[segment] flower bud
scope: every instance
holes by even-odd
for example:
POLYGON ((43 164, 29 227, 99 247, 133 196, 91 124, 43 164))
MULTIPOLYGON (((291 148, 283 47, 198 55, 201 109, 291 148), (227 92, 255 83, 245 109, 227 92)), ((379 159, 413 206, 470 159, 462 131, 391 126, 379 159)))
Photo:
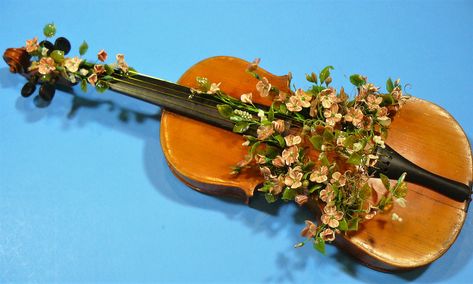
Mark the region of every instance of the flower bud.
POLYGON ((332 77, 328 76, 330 77, 327 77, 325 81, 326 85, 329 85, 332 81, 332 77))
POLYGON ((317 83, 318 80, 317 77, 316 73, 312 72, 311 74, 306 74, 306 80, 313 83, 317 83))

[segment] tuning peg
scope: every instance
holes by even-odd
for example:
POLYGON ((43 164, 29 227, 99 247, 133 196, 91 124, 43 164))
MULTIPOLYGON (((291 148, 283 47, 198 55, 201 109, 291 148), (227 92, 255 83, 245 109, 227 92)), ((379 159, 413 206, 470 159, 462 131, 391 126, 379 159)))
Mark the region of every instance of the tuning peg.
POLYGON ((47 83, 43 83, 39 91, 39 96, 44 100, 48 102, 50 102, 53 98, 55 93, 55 89, 54 85, 47 83))
POLYGON ((21 91, 21 95, 26 98, 27 97, 31 96, 35 91, 36 89, 36 84, 33 82, 28 82, 22 87, 21 91))
POLYGON ((60 50, 64 52, 64 55, 67 55, 71 49, 71 46, 70 41, 63 37, 58 37, 60 38, 57 38, 54 44, 54 47, 52 47, 56 50, 60 50))

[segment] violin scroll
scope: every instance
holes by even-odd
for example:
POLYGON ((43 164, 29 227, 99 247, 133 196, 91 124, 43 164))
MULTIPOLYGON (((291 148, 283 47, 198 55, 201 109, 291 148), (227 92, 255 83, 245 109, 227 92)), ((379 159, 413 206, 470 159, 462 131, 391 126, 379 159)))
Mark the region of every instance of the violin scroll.
POLYGON ((27 70, 31 63, 30 61, 31 57, 28 53, 25 48, 7 48, 3 54, 3 58, 5 61, 9 66, 9 68, 10 72, 15 73, 26 74, 27 70))
MULTIPOLYGON (((31 96, 36 90, 36 85, 39 80, 38 71, 30 71, 28 70, 31 65, 31 56, 24 47, 19 48, 9 48, 5 50, 3 57, 4 61, 8 64, 10 72, 15 73, 19 73, 29 80, 22 88, 21 93, 24 98, 31 96)), ((51 101, 54 96, 56 83, 61 85, 68 86, 73 85, 68 81, 60 78, 57 80, 51 80, 51 82, 41 82, 41 86, 39 90, 39 97, 47 103, 51 101)), ((61 48, 68 51, 70 50, 70 45, 67 40, 63 38, 59 38, 57 44, 61 48)))

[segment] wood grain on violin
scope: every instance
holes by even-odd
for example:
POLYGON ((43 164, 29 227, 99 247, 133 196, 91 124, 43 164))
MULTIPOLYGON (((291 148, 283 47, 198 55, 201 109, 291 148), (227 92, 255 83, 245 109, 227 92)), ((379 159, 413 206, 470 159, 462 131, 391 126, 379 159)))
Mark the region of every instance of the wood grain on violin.
MULTIPOLYGON (((379 214, 372 219, 361 224, 361 230, 336 237, 336 244, 349 252, 369 266, 381 270, 405 270, 427 265, 441 256, 455 241, 464 223, 469 200, 459 201, 448 197, 440 192, 411 182, 406 199, 408 205, 405 209, 394 204, 388 211, 402 216, 402 222, 391 220, 392 214, 379 214)), ((247 151, 240 145, 245 141, 242 136, 183 115, 183 109, 179 108, 179 114, 173 113, 171 107, 162 114, 160 139, 165 156, 171 169, 176 176, 191 187, 206 194, 234 197, 249 202, 259 184, 264 180, 258 170, 245 171, 236 176, 230 174, 230 168, 243 158, 247 151)), ((386 143, 401 155, 421 168, 445 178, 470 186, 473 179, 473 169, 471 148, 465 133, 452 116, 439 106, 417 98, 410 98, 396 115, 390 127, 386 143)), ((238 58, 221 56, 209 58, 198 63, 185 72, 178 83, 183 86, 196 87, 195 77, 205 77, 214 82, 221 82, 221 89, 229 95, 239 98, 242 93, 255 92, 256 79, 248 75, 245 70, 249 63, 238 58)), ((168 83, 162 82, 150 89, 146 87, 146 82, 141 86, 124 80, 110 89, 156 104, 166 104, 158 98, 149 95, 153 93, 165 92, 168 83)), ((27 55, 23 49, 9 49, 4 54, 4 59, 10 66, 11 71, 26 74, 28 60, 27 55)), ((274 86, 283 91, 288 91, 287 76, 277 76, 259 68, 261 75, 268 78, 274 86)), ((172 92, 176 99, 187 97, 187 89, 181 88, 172 92)), ((253 102, 268 106, 272 101, 258 97, 253 102)), ((318 202, 313 200, 308 206, 317 214, 319 210, 318 202)), ((198 115, 197 104, 187 108, 198 115)), ((373 183, 376 187, 377 180, 373 178, 373 183)))
MULTIPOLYGON (((392 222, 390 214, 382 214, 363 224, 360 231, 337 239, 337 244, 350 252, 370 266, 383 270, 410 269, 428 264, 442 255, 452 244, 458 235, 466 217, 466 202, 455 201, 421 186, 410 184, 407 198, 408 208, 397 207, 391 208, 404 218, 402 222, 392 222)), ((229 174, 229 168, 241 159, 245 152, 240 146, 244 139, 239 135, 222 130, 182 116, 166 112, 163 116, 161 124, 161 143, 167 159, 174 173, 193 188, 210 194, 234 196, 246 199, 252 196, 255 188, 263 180, 258 173, 248 173, 235 177, 229 174)), ((390 129, 387 143, 409 160, 430 171, 445 177, 467 184, 473 179, 472 157, 468 140, 458 123, 443 109, 431 103, 413 97, 408 101, 397 115, 390 129), (449 161, 447 167, 445 161, 449 161)), ((254 91, 256 80, 243 72, 248 62, 230 57, 215 57, 203 61, 195 65, 178 80, 180 84, 195 87, 195 76, 207 77, 214 82, 222 82, 221 88, 228 94, 237 97, 244 92, 254 91)), ((266 77, 280 88, 286 88, 286 78, 265 73, 266 77)))

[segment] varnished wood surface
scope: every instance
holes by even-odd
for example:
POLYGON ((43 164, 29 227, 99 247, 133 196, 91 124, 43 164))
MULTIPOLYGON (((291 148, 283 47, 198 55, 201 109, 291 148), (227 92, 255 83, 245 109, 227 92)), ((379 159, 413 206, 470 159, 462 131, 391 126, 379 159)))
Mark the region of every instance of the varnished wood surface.
MULTIPOLYGON (((246 171, 237 176, 231 175, 231 167, 243 159, 248 149, 241 145, 245 140, 241 135, 233 133, 172 113, 164 112, 161 121, 161 142, 165 156, 173 172, 182 180, 195 189, 206 193, 240 198, 246 202, 253 194, 254 188, 264 180, 258 173, 246 171)), ((255 103, 268 104, 267 100, 258 98, 255 87, 257 80, 245 72, 249 62, 233 57, 213 57, 198 63, 188 70, 177 83, 191 87, 197 87, 196 76, 205 77, 216 83, 221 82, 221 89, 228 94, 239 98, 241 94, 252 91, 254 95, 255 103)), ((287 77, 273 75, 263 70, 261 75, 266 77, 276 86, 282 90, 287 90, 287 77)))
MULTIPOLYGON (((457 202, 426 188, 409 183, 408 187, 407 204, 406 208, 395 205, 391 211, 377 216, 372 220, 363 224, 363 229, 345 239, 357 248, 350 250, 369 265, 385 270, 408 269, 426 265, 438 258, 451 246, 457 237, 462 227, 466 217, 466 202, 457 202), (391 221, 391 213, 396 213, 402 218, 402 222, 391 221)), ((411 98, 396 116, 390 128, 387 143, 403 156, 420 166, 436 174, 467 184, 472 181, 472 156, 469 142, 462 129, 450 114, 440 107, 427 101, 415 98, 411 98)), ((346 242, 341 241, 340 246, 349 246, 346 242)))
MULTIPOLYGON (((337 245, 345 249, 369 266, 382 270, 405 270, 427 265, 438 258, 452 245, 459 233, 465 220, 466 215, 465 211, 466 203, 454 201, 431 190, 410 183, 406 209, 395 204, 391 210, 364 223, 357 233, 337 237, 337 245), (392 221, 392 213, 396 213, 402 218, 402 222, 392 221)), ((162 119, 161 130, 161 143, 168 162, 174 173, 187 184, 195 189, 211 194, 238 197, 247 201, 253 194, 254 189, 263 179, 256 173, 246 173, 236 177, 229 175, 230 168, 244 156, 246 149, 240 145, 245 140, 239 135, 225 131, 173 114, 165 112, 162 119)), ((445 110, 431 103, 412 97, 396 116, 391 127, 387 143, 406 158, 426 169, 442 176, 467 184, 473 179, 472 157, 469 142, 460 126, 445 110)), ((184 74, 179 83, 195 87, 195 76, 207 77, 213 82, 222 82, 221 88, 232 96, 238 97, 245 92, 252 91, 256 94, 255 88, 256 80, 244 72, 248 63, 239 59, 228 57, 213 57, 197 64, 184 74)), ((286 87, 286 78, 275 76, 265 72, 264 76, 281 89, 286 87)))

